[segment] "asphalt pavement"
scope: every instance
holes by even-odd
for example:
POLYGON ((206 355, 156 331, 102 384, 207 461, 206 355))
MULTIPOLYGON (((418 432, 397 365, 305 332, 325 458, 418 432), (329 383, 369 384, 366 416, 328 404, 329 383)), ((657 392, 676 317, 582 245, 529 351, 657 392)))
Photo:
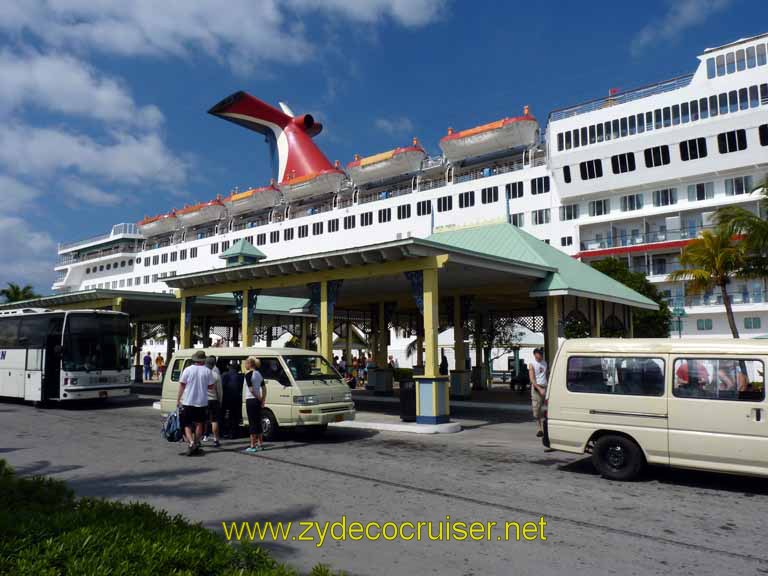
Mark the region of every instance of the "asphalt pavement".
POLYGON ((160 439, 161 415, 151 408, 152 397, 133 400, 40 409, 20 403, 0 402, 0 421, 3 425, 0 455, 23 474, 43 474, 66 480, 78 494, 148 502, 221 531, 221 522, 248 521, 337 522, 344 514, 349 522, 454 521, 537 521, 544 515, 546 541, 414 541, 335 541, 328 537, 320 548, 315 541, 264 542, 281 559, 303 570, 321 561, 351 574, 544 575, 647 574, 768 574, 768 551, 761 543, 768 502, 768 483, 763 479, 654 468, 634 483, 613 483, 596 476, 587 457, 545 451, 534 434, 535 426, 524 412, 475 411, 462 416, 462 433, 427 436, 358 430, 333 429, 320 438, 305 434, 287 434, 259 455, 244 455, 245 440, 226 441, 221 449, 209 448, 202 457, 182 457, 183 446, 160 439))

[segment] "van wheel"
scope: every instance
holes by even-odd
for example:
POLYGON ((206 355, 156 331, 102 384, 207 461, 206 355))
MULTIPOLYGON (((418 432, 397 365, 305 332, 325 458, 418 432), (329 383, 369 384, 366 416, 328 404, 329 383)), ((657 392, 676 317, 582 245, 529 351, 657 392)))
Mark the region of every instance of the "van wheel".
POLYGON ((595 442, 592 453, 592 461, 594 466, 603 477, 611 480, 628 481, 637 477, 645 463, 644 457, 640 448, 634 441, 619 435, 607 435, 601 437, 595 442))
POLYGON ((270 410, 267 409, 262 411, 261 422, 261 426, 263 439, 270 442, 276 438, 279 430, 279 426, 274 415, 270 410))

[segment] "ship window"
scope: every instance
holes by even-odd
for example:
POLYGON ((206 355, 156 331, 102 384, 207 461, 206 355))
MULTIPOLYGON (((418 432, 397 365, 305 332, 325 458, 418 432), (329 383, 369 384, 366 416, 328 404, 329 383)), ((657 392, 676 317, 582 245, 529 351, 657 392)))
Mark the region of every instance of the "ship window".
POLYGON ((707 155, 706 139, 703 137, 680 142, 679 146, 681 159, 683 161, 695 160, 706 157, 707 155))
POLYGON ((605 140, 607 141, 611 140, 611 122, 609 121, 604 123, 605 140))
POLYGON ((628 172, 635 171, 636 167, 634 152, 615 155, 611 157, 611 161, 613 174, 622 174, 628 172))
POLYGON ((590 144, 594 144, 596 141, 596 132, 595 125, 591 125, 589 128, 589 140, 590 144))
POLYGON ((685 102, 681 104, 681 119, 682 123, 687 123, 690 121, 690 117, 689 106, 688 102, 685 102))
POLYGON ((619 120, 617 119, 612 121, 612 129, 614 138, 616 138, 620 137, 619 126, 619 120))
POLYGON ((757 62, 759 66, 765 65, 767 60, 766 53, 766 46, 763 44, 759 44, 756 50, 757 62))
POLYGON ((221 251, 223 252, 229 249, 230 245, 230 241, 226 240, 228 241, 222 241, 221 244, 221 251))
POLYGON ((741 88, 739 91, 739 110, 746 110, 749 106, 748 88, 741 88))
MULTIPOLYGON (((168 260, 169 258, 167 253, 165 253, 161 255, 161 263, 164 264, 168 263, 168 260)), ((213 251, 213 247, 212 249, 212 253, 214 253, 213 251)))
POLYGON ((444 196, 437 199, 437 208, 438 212, 444 212, 452 210, 452 196, 444 196))
POLYGON ((642 113, 641 113, 637 115, 637 133, 643 133, 645 130, 644 114, 642 113))
POLYGON ((172 262, 176 262, 178 258, 178 252, 172 252, 170 255, 170 261, 172 262))
POLYGON ((622 137, 626 137, 628 133, 628 128, 627 119, 628 118, 624 117, 620 119, 620 132, 622 137))
POLYGON ((752 176, 743 176, 731 178, 725 180, 725 190, 726 196, 730 196, 748 194, 752 192, 752 176))
POLYGON ((278 243, 280 239, 279 231, 275 230, 277 231, 274 231, 270 232, 270 243, 278 243))
MULTIPOLYGON (((219 246, 218 243, 212 243, 210 246, 210 253, 213 254, 217 254, 219 250, 219 246)), ((163 255, 165 259, 167 259, 167 255, 163 255)))
POLYGON ((344 219, 344 229, 346 230, 355 228, 356 222, 355 223, 355 218, 354 214, 349 216, 345 216, 344 219))
POLYGON ((158 255, 154 255, 152 258, 152 264, 154 265, 158 265, 159 263, 159 257, 158 255))
POLYGON ((729 92, 729 110, 731 113, 736 112, 739 108, 738 97, 738 93, 735 89, 729 92))
POLYGON ((667 107, 663 108, 663 126, 668 128, 671 124, 671 111, 670 107, 667 107))
POLYGON ((638 210, 643 207, 643 195, 638 193, 624 196, 621 197, 620 202, 621 211, 624 212, 638 210))
POLYGON ((602 164, 600 159, 584 161, 580 163, 580 174, 582 180, 588 180, 603 177, 602 164))
POLYGON ((690 109, 691 121, 697 121, 699 118, 699 108, 698 104, 699 104, 697 100, 694 100, 690 102, 690 109))
POLYGON ((754 86, 749 87, 749 106, 753 108, 759 106, 758 87, 757 85, 752 85, 754 86))
POLYGON ((722 93, 718 96, 719 104, 719 114, 728 114, 728 97, 727 93, 722 93))
POLYGON ((373 213, 371 212, 365 212, 360 215, 360 226, 362 227, 369 226, 373 224, 373 213))
POLYGON ((656 109, 654 112, 654 119, 655 129, 659 130, 662 126, 662 113, 661 109, 656 109))
POLYGON ((768 124, 764 124, 759 126, 759 137, 761 146, 768 146, 768 124))
POLYGON ((764 105, 768 105, 768 83, 765 83, 760 85, 760 95, 761 103, 764 105))
POLYGON ((506 185, 507 198, 510 199, 521 198, 523 195, 523 182, 514 182, 506 185))
POLYGON ((179 252, 179 259, 182 260, 186 260, 187 256, 187 249, 181 249, 179 252))
POLYGON ((510 215, 510 221, 512 225, 520 228, 524 227, 524 213, 515 213, 510 215))
POLYGON ((565 133, 565 148, 567 149, 571 149, 572 145, 572 136, 570 131, 569 131, 565 133))
POLYGON ((550 209, 546 208, 532 211, 532 221, 533 225, 539 225, 548 224, 550 221, 550 209))
POLYGON ((561 237, 561 246, 565 247, 566 246, 571 246, 573 243, 573 237, 571 236, 564 236, 566 237, 561 237))
POLYGON ((459 208, 462 209, 474 206, 475 201, 474 196, 474 191, 468 191, 459 194, 459 208))
POLYGON ((407 219, 411 217, 411 204, 404 204, 397 207, 397 216, 398 220, 402 220, 407 219))
POLYGON ((708 98, 701 98, 699 102, 700 106, 700 115, 702 119, 706 119, 710 116, 717 116, 717 96, 711 96, 708 98))
POLYGON ((417 202, 417 216, 422 216, 431 214, 432 210, 432 205, 430 200, 425 200, 417 202))
POLYGON ((646 116, 645 120, 646 130, 649 131, 653 130, 653 113, 652 111, 648 111, 647 113, 646 111, 646 116))
POLYGON ((564 136, 562 132, 557 134, 557 141, 558 151, 562 151, 564 148, 564 136))
POLYGON ((87 268, 86 268, 85 272, 86 274, 90 274, 91 270, 89 267, 87 268))
POLYGON ((197 247, 194 247, 190 249, 190 258, 196 258, 198 254, 198 250, 197 247))
POLYGON ((634 135, 636 132, 636 117, 633 115, 628 118, 628 122, 629 126, 628 125, 630 135, 634 135))
POLYGON ((564 205, 560 207, 560 221, 566 221, 578 219, 579 215, 579 204, 570 204, 568 205, 564 205))
POLYGON ((298 227, 298 237, 300 238, 304 238, 308 237, 309 233, 308 225, 305 224, 298 227))
POLYGON ((581 144, 582 146, 586 146, 588 142, 588 135, 587 137, 588 132, 587 127, 583 127, 579 130, 581 130, 581 144))
POLYGON ((322 235, 323 233, 324 223, 322 222, 315 222, 312 227, 312 231, 314 236, 322 235))
POLYGON ((380 209, 378 212, 378 221, 379 223, 383 223, 390 222, 391 220, 391 208, 386 208, 384 209, 380 209))
POLYGON ((339 220, 337 219, 332 219, 328 221, 328 232, 330 233, 334 233, 338 231, 339 229, 339 220))
POLYGON ((713 58, 708 58, 707 61, 707 78, 710 79, 715 77, 716 75, 716 70, 715 59, 713 58))
POLYGON ((481 201, 483 204, 496 203, 499 199, 498 186, 492 186, 494 187, 483 188, 481 192, 481 201))
POLYGON ((139 286, 141 283, 141 277, 139 276, 134 279, 134 284, 135 286, 139 286))
POLYGON ((150 257, 145 257, 144 260, 144 266, 149 266, 150 264, 150 257))
POLYGON ((550 192, 550 185, 549 176, 542 177, 536 178, 530 180, 530 186, 531 194, 534 195, 546 193, 550 192))
POLYGON ((597 142, 602 142, 604 141, 604 137, 603 124, 599 123, 596 127, 597 142))
POLYGON ((149 275, 145 275, 143 278, 143 283, 145 284, 149 284, 150 282, 150 277, 149 275))
POLYGON ((716 72, 718 77, 725 75, 725 59, 724 55, 720 55, 716 57, 716 72))
POLYGON ((740 49, 736 51, 736 67, 738 71, 742 71, 746 69, 746 62, 745 53, 744 49, 740 49))
POLYGON ((563 175, 565 183, 571 183, 571 177, 570 166, 564 166, 563 169, 563 175))
POLYGON ((678 105, 673 105, 672 108, 672 121, 673 125, 677 125, 680 124, 681 119, 680 118, 680 106, 678 105))
POLYGON ((688 186, 688 202, 708 200, 714 198, 714 182, 707 182, 705 183, 693 184, 688 186))
POLYGON ((294 237, 294 229, 292 228, 285 228, 283 231, 283 240, 286 241, 291 241, 294 237))
POLYGON ((580 146, 580 132, 578 129, 574 129, 573 132, 573 140, 574 140, 573 144, 574 148, 576 148, 580 146))
POLYGON ((746 49, 747 67, 750 68, 754 68, 756 65, 755 47, 751 46, 746 49))
POLYGON ((731 74, 735 72, 735 57, 733 52, 726 53, 726 68, 727 74, 731 74))
POLYGON ((669 164, 670 162, 669 149, 667 145, 659 146, 645 149, 644 152, 645 164, 647 168, 651 168, 669 164))
POLYGON ((596 200, 588 202, 588 211, 590 216, 601 216, 610 213, 610 199, 604 199, 600 200, 596 200))
POLYGON ((718 148, 720 153, 724 154, 747 149, 746 133, 744 129, 740 129, 718 134, 718 148))
POLYGON ((677 188, 670 188, 668 189, 655 190, 653 193, 653 205, 657 207, 664 206, 673 205, 677 203, 677 188))

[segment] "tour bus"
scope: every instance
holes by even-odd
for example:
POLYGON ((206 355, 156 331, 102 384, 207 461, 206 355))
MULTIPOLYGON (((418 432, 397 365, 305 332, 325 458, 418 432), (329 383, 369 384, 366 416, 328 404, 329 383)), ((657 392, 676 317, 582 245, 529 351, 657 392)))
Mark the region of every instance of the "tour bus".
MULTIPOLYGON (((260 372, 264 379, 267 391, 267 400, 262 415, 262 431, 265 439, 273 439, 281 428, 308 428, 323 432, 329 423, 355 419, 355 409, 350 390, 333 366, 322 356, 316 352, 294 348, 256 347, 250 348, 205 348, 205 354, 216 358, 219 370, 223 376, 231 366, 236 367, 239 380, 243 377, 243 362, 250 355, 260 360, 260 372)), ((161 412, 169 413, 176 409, 180 377, 183 370, 192 363, 191 357, 198 349, 176 350, 164 377, 161 404, 161 412)), ((243 419, 247 423, 244 400, 242 410, 243 419)))
POLYGON ((62 401, 122 396, 130 394, 131 362, 129 317, 124 313, 96 310, 77 310, 69 311, 28 308, 0 312, 0 397, 10 397, 40 403, 51 400, 62 401))
POLYGON ((768 341, 729 339, 581 339, 565 341, 555 357, 549 379, 544 444, 552 449, 576 453, 590 453, 595 467, 604 478, 628 481, 637 476, 646 463, 650 464, 751 475, 768 476, 768 422, 766 418, 765 369, 768 358, 768 341))

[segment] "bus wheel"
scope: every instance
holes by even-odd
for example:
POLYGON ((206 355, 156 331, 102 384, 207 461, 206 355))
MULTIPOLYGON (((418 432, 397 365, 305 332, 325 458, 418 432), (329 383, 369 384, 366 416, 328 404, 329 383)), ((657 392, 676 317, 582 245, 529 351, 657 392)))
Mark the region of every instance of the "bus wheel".
POLYGON ((603 477, 611 480, 628 481, 636 478, 645 464, 644 456, 639 446, 632 440, 626 437, 618 435, 606 435, 601 437, 595 442, 592 452, 592 461, 594 466, 603 477))
POLYGON ((270 410, 266 409, 262 411, 261 421, 262 435, 264 440, 271 441, 277 437, 279 426, 273 413, 270 410))

